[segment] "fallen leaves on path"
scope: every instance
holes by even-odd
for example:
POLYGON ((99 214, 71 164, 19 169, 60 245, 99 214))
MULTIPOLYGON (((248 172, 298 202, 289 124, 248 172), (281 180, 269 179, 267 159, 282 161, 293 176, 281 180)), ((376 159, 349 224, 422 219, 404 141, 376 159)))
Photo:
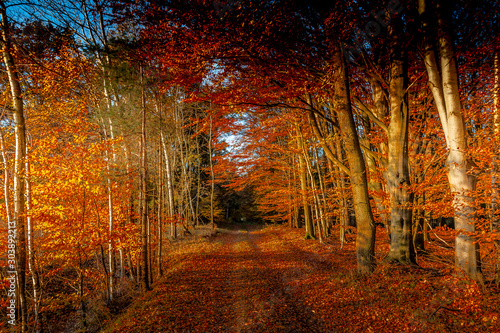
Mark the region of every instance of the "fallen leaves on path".
MULTIPOLYGON (((411 332, 500 331, 498 316, 498 293, 457 277, 445 266, 438 267, 422 258, 420 267, 392 266, 380 263, 374 274, 367 276, 356 275, 356 261, 353 243, 345 244, 341 251, 339 244, 327 245, 303 239, 302 231, 278 226, 252 232, 231 232, 212 239, 192 243, 188 246, 180 246, 169 254, 171 263, 164 278, 154 286, 154 290, 146 294, 109 326, 106 332, 411 332)), ((388 251, 386 242, 380 239, 377 244, 378 260, 388 251)))

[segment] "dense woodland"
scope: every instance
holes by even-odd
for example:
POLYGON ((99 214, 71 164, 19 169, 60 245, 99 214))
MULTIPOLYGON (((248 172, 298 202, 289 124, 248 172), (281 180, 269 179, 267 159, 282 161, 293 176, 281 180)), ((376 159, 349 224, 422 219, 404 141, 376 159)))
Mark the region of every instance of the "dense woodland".
POLYGON ((9 305, 14 299, 16 328, 21 332, 50 331, 61 317, 71 318, 80 331, 92 331, 90 313, 121 311, 127 289, 146 293, 166 272, 172 244, 201 230, 216 230, 219 225, 250 223, 284 224, 312 243, 337 245, 346 253, 355 253, 357 266, 350 269, 364 276, 374 273, 381 264, 414 267, 441 246, 453 250, 455 272, 486 289, 500 285, 500 29, 498 0, 320 1, 278 0, 274 1, 224 0, 163 1, 101 0, 0 1, 2 68, 0 73, 1 223, 2 291, 0 328, 9 329, 9 305), (380 236, 388 251, 382 258, 375 253, 380 236), (10 293, 12 271, 16 271, 15 295, 10 293))

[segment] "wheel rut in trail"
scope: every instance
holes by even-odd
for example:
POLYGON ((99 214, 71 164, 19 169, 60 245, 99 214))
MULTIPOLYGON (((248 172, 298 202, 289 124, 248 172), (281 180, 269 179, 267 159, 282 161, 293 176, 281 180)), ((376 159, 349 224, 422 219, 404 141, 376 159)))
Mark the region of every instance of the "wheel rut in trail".
POLYGON ((231 277, 227 282, 229 291, 235 294, 233 308, 236 315, 236 320, 231 331, 240 332, 326 332, 323 323, 305 303, 292 291, 296 289, 287 283, 294 280, 293 276, 298 277, 290 256, 283 252, 273 249, 273 244, 269 243, 269 236, 261 233, 238 233, 231 241, 233 265, 231 277), (264 250, 260 245, 267 245, 264 250))

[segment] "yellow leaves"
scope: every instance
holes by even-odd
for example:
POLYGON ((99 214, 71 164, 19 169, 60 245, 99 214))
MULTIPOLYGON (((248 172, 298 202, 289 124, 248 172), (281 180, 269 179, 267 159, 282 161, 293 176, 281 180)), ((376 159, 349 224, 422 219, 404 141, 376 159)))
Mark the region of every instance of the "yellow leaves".
POLYGON ((87 138, 87 136, 81 135, 73 135, 73 137, 75 144, 80 144, 84 142, 87 138))

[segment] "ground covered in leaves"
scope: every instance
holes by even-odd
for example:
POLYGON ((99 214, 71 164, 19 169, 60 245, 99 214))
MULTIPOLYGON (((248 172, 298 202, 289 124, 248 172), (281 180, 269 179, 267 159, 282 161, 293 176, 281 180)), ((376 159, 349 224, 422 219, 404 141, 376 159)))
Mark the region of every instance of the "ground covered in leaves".
POLYGON ((303 230, 291 229, 281 226, 253 228, 248 225, 238 229, 229 230, 209 239, 194 239, 172 246, 165 269, 165 276, 114 321, 109 323, 105 332, 474 332, 500 332, 500 295, 497 287, 489 285, 481 286, 454 275, 450 263, 452 251, 445 252, 438 261, 431 255, 419 257, 419 267, 404 267, 385 264, 383 260, 388 251, 388 244, 383 235, 383 229, 378 229, 377 254, 378 266, 374 274, 367 276, 356 275, 356 260, 353 241, 342 246, 336 241, 325 244, 303 239, 303 230))

